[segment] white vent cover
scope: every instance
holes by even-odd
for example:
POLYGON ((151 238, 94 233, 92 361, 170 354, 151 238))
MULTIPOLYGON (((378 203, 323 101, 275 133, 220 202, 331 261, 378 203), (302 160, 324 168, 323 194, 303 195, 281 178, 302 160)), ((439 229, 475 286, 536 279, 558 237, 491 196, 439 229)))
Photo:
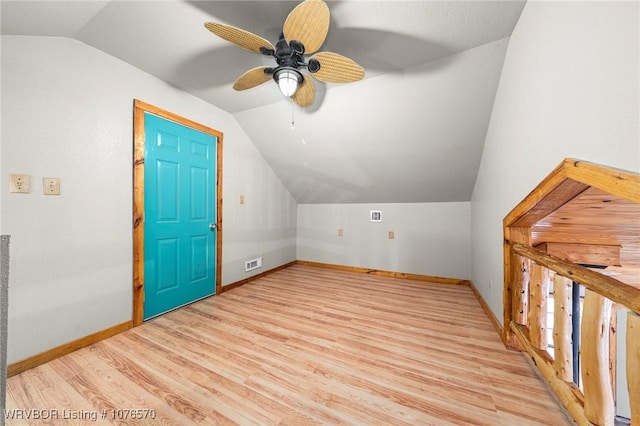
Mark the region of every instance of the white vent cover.
POLYGON ((382 211, 378 210, 371 210, 370 213, 370 221, 373 222, 382 222, 382 211))
POLYGON ((259 258, 253 259, 245 262, 245 272, 246 272, 257 269, 262 267, 262 259, 260 256, 259 258))

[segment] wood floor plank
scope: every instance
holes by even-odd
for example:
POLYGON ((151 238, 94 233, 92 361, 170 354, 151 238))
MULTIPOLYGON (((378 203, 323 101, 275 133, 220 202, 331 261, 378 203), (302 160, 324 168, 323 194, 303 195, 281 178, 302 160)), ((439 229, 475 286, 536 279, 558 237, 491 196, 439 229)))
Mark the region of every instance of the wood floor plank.
MULTIPOLYGON (((7 384, 7 409, 52 409, 110 414, 93 422, 69 420, 68 424, 325 425, 329 424, 376 425, 569 425, 569 421, 521 353, 507 351, 469 287, 294 265, 229 291, 166 314, 120 334, 10 378, 7 384), (111 415, 121 409, 154 409, 154 418, 124 420, 111 415)), ((7 424, 65 424, 30 420, 7 420, 7 424)))
MULTIPOLYGON (((287 407, 275 400, 271 400, 263 397, 241 383, 218 374, 211 365, 186 358, 175 352, 167 353, 162 347, 143 337, 130 335, 130 342, 122 342, 121 345, 130 344, 135 344, 149 353, 162 353, 166 355, 148 361, 147 365, 152 366, 177 380, 183 379, 201 388, 201 392, 205 392, 214 396, 220 405, 224 405, 226 413, 243 412, 246 417, 235 419, 240 422, 273 423, 279 422, 282 412, 287 411, 287 407), (268 407, 268 410, 263 410, 262 407, 268 407)), ((221 411, 219 405, 216 410, 221 411)))

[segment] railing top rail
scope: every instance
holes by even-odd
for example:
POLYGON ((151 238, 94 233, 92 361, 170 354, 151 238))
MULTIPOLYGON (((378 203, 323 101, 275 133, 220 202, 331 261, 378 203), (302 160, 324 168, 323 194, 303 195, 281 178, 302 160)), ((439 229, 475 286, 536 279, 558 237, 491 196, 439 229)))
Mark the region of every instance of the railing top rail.
POLYGON ((640 313, 640 289, 634 287, 624 283, 612 277, 595 272, 589 269, 520 243, 512 243, 511 246, 515 253, 528 258, 560 275, 567 277, 608 298, 614 302, 624 305, 636 313, 640 313))

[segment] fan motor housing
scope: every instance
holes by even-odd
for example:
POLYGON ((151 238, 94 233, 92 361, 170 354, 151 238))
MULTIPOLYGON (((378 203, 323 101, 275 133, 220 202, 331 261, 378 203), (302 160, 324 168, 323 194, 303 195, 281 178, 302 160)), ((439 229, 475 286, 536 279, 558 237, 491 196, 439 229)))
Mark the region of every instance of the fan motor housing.
POLYGON ((302 56, 304 52, 304 45, 298 41, 293 40, 288 44, 282 35, 276 45, 276 49, 274 56, 279 67, 290 67, 296 69, 305 64, 302 56), (292 44, 294 48, 291 47, 292 44))
MULTIPOLYGON (((306 65, 304 61, 303 56, 305 49, 303 44, 297 40, 293 40, 288 43, 282 34, 276 45, 276 50, 273 56, 275 57, 278 67, 274 69, 268 69, 269 73, 272 73, 274 81, 279 82, 280 75, 285 72, 289 72, 295 75, 299 86, 303 81, 303 77, 298 68, 306 65)), ((268 73, 266 69, 264 73, 268 73)))

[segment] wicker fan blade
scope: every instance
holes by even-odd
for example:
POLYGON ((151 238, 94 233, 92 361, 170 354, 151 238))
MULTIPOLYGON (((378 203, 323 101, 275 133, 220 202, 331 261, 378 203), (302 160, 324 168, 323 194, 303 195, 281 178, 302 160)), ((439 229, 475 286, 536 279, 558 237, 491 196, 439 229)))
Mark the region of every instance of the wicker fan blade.
POLYGON ((312 79, 308 76, 303 76, 304 80, 292 97, 295 103, 302 107, 306 107, 312 104, 314 100, 315 96, 315 85, 312 79))
POLYGON ((348 58, 338 54, 330 52, 321 52, 311 57, 320 63, 320 69, 311 75, 323 82, 342 83, 346 83, 361 80, 365 74, 364 69, 354 61, 348 58))
POLYGON ((261 47, 273 50, 275 50, 274 46, 267 40, 252 33, 235 27, 217 23, 207 22, 203 25, 214 34, 240 47, 257 53, 261 53, 260 49, 261 47))
POLYGON ((330 13, 328 6, 323 0, 305 0, 291 11, 286 20, 283 28, 283 32, 287 41, 298 40, 304 45, 306 54, 310 54, 316 52, 324 42, 329 29, 330 13))
POLYGON ((237 79, 233 86, 234 90, 240 91, 252 88, 257 86, 273 78, 270 74, 265 74, 264 70, 268 68, 263 66, 254 68, 246 72, 237 79))

